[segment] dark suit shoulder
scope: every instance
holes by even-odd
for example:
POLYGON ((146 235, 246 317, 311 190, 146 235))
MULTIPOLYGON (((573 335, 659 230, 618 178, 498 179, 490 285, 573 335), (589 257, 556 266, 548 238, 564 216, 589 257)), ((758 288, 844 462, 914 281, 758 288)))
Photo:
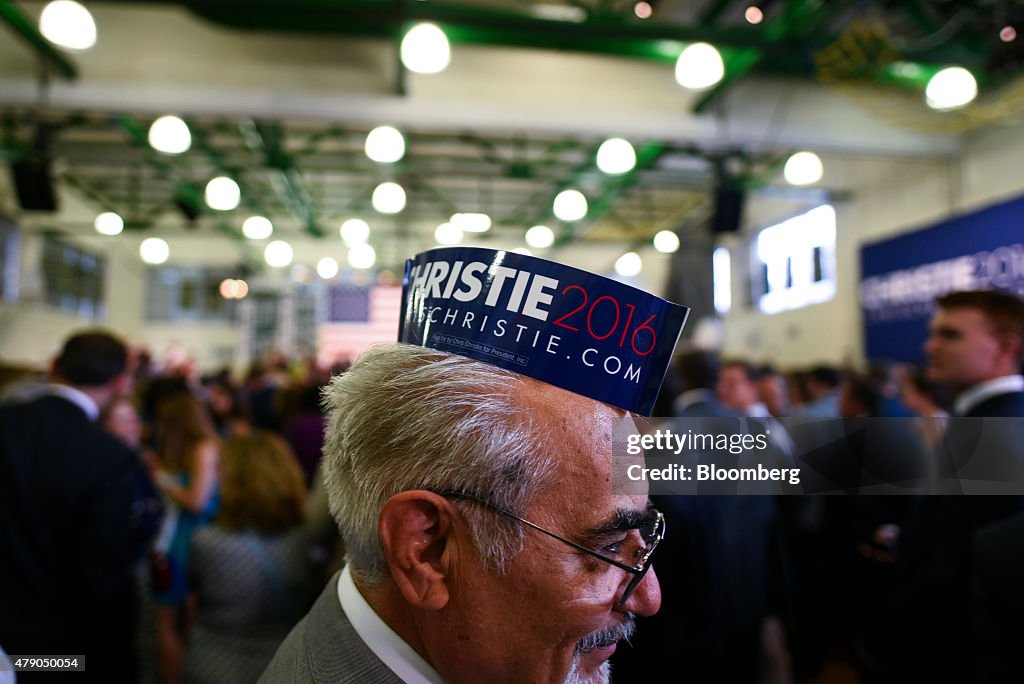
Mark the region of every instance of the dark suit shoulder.
POLYGON ((975 406, 965 415, 969 417, 1019 417, 1024 416, 1024 392, 1011 392, 990 397, 975 406))

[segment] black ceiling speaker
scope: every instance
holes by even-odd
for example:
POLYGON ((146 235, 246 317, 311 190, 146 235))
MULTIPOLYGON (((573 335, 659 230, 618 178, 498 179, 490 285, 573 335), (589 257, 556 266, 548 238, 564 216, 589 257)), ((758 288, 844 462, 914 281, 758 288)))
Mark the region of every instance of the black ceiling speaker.
POLYGON ((714 202, 711 220, 711 230, 713 234, 730 233, 737 232, 741 226, 745 197, 745 193, 736 186, 730 173, 726 168, 727 159, 719 158, 713 161, 714 184, 713 195, 714 202))
POLYGON ((745 192, 726 184, 719 184, 714 190, 714 206, 711 226, 713 234, 729 233, 736 232, 740 229, 745 200, 745 192))
POLYGON ((38 122, 36 128, 32 154, 26 158, 11 164, 11 175, 20 206, 26 210, 54 212, 57 208, 56 196, 51 174, 50 155, 51 129, 46 123, 38 122))
POLYGON ((11 167, 11 172, 15 189, 20 206, 25 210, 55 212, 57 208, 56 198, 48 160, 27 160, 13 163, 11 167))

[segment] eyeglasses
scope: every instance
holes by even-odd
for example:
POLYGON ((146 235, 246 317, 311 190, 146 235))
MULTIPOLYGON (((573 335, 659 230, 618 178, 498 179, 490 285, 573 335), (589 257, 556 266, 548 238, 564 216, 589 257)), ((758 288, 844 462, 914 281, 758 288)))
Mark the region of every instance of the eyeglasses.
POLYGON ((574 542, 486 501, 462 492, 434 492, 446 498, 466 500, 485 507, 494 512, 519 522, 582 552, 623 570, 633 575, 616 605, 621 606, 626 603, 632 594, 642 581, 650 568, 654 551, 664 537, 666 527, 663 514, 655 509, 649 509, 645 517, 636 528, 639 533, 644 545, 633 550, 632 554, 623 553, 624 560, 618 560, 574 542), (631 555, 636 559, 632 565, 624 561, 631 555))

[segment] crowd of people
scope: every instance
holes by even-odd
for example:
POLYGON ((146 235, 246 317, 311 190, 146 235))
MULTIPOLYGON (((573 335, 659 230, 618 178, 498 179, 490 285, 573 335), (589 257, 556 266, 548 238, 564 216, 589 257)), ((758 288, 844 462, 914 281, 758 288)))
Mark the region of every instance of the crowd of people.
MULTIPOLYGON (((1014 637, 1020 590, 1006 583, 1019 572, 1024 526, 1020 496, 794 496, 653 496, 617 497, 602 489, 613 460, 605 436, 629 416, 606 405, 477 361, 398 344, 368 351, 351 369, 275 362, 255 365, 238 384, 227 370, 201 378, 187 365, 159 369, 104 330, 71 336, 45 377, 21 378, 0 389, 0 647, 9 654, 87 653, 87 679, 106 682, 350 681, 354 682, 607 681, 610 659, 618 682, 664 681, 711 682, 815 682, 830 661, 845 662, 862 682, 1004 682, 1023 671, 1014 637)), ((939 459, 959 417, 1024 417, 1024 303, 1015 296, 991 293, 953 293, 938 301, 922 368, 878 362, 859 372, 825 365, 792 372, 699 349, 678 354, 655 411, 665 417, 737 417, 785 423, 788 418, 925 417, 887 442, 911 477, 957 469, 939 459)), ((799 434, 773 428, 774 449, 793 458, 809 450, 799 434)))
POLYGON ((72 336, 47 374, 24 372, 3 388, 3 546, 15 562, 4 564, 4 587, 26 587, 12 594, 12 610, 0 611, 0 646, 9 653, 37 653, 44 644, 51 653, 85 653, 95 681, 192 682, 255 682, 332 567, 341 562, 341 546, 323 502, 313 491, 326 422, 317 398, 330 371, 271 362, 251 366, 244 383, 235 383, 227 370, 202 378, 188 362, 159 367, 144 353, 135 353, 109 332, 94 330, 72 336))

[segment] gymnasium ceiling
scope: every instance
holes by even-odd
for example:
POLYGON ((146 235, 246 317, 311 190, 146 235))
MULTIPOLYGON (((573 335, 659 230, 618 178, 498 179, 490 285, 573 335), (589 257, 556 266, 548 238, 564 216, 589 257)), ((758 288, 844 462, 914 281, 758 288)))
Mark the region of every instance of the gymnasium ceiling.
MULTIPOLYGON (((114 210, 126 219, 126 232, 112 240, 138 240, 149 235, 208 240, 206 249, 229 261, 260 262, 260 246, 241 237, 240 223, 251 214, 268 216, 278 238, 294 242, 297 256, 342 250, 337 226, 348 217, 367 219, 381 266, 396 267, 410 252, 433 245, 433 229, 456 211, 489 213, 496 226, 477 241, 508 247, 522 245, 524 229, 541 222, 556 230, 556 249, 579 244, 640 245, 662 229, 678 230, 686 240, 705 236, 713 187, 724 182, 756 195, 792 197, 780 174, 789 153, 810 148, 828 163, 845 158, 947 158, 955 156, 965 133, 1018 117, 1024 101, 1020 76, 1023 39, 1001 42, 999 28, 1016 23, 1024 33, 1024 6, 1016 0, 961 2, 945 0, 771 0, 758 4, 766 18, 756 27, 744 20, 744 0, 654 0, 650 19, 636 18, 633 3, 614 0, 465 0, 239 0, 86 3, 99 26, 97 46, 75 54, 50 47, 34 29, 43 2, 0 2, 0 154, 6 162, 43 157, 50 159, 60 207, 55 213, 21 211, 6 180, 0 183, 0 209, 31 227, 90 236, 95 214, 114 210), (432 77, 406 72, 397 57, 403 30, 423 19, 443 27, 453 46, 449 69, 432 77), (939 114, 923 105, 923 76, 948 63, 966 66, 978 77, 981 97, 963 110, 939 114), (726 79, 702 94, 683 90, 673 79, 674 60, 686 43, 711 41, 724 53, 726 79), (181 156, 163 156, 146 145, 146 130, 157 115, 182 115, 193 133, 193 148, 181 156), (406 135, 407 155, 394 165, 371 162, 362 151, 367 132, 379 123, 397 126, 406 135), (602 175, 594 164, 595 149, 609 135, 628 138, 637 150, 638 168, 623 176, 602 175), (238 210, 212 211, 202 201, 202 187, 212 176, 227 174, 239 181, 243 198, 238 210), (372 188, 383 180, 400 181, 409 196, 406 209, 396 216, 379 215, 369 206, 372 188), (552 197, 567 186, 583 190, 591 212, 581 222, 561 223, 551 216, 552 197)), ((807 200, 848 191, 826 175, 807 200)))

